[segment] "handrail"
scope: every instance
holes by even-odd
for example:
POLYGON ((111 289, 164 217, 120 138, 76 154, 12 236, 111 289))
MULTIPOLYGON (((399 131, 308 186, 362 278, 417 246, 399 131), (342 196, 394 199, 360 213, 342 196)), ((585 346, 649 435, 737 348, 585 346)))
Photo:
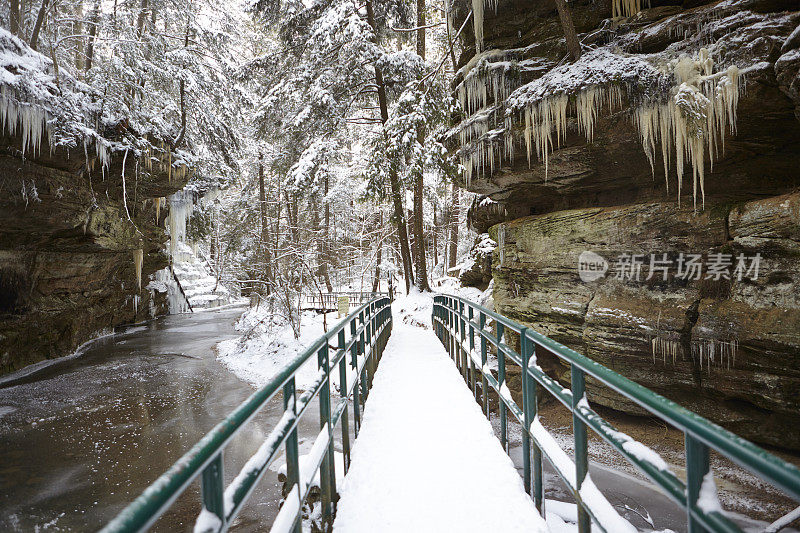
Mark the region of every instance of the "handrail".
POLYGON ((285 365, 281 371, 216 426, 126 508, 102 529, 104 533, 146 531, 171 505, 194 479, 201 476, 203 507, 195 530, 222 532, 226 531, 282 446, 286 446, 288 495, 271 529, 276 532, 300 532, 302 507, 316 473, 320 471, 323 522, 332 523, 336 497, 335 464, 333 442, 334 430, 341 421, 341 428, 345 473, 350 465, 350 444, 348 414, 348 400, 353 397, 354 429, 357 436, 361 423, 361 413, 372 383, 372 378, 392 328, 391 306, 388 297, 380 297, 363 304, 318 339, 302 353, 285 365), (225 446, 267 403, 279 390, 283 391, 284 414, 259 449, 248 461, 228 487, 224 488, 222 459, 225 446), (320 429, 310 455, 311 467, 300 470, 298 444, 298 422, 315 397, 319 395, 320 429), (319 369, 317 378, 311 387, 298 396, 294 374, 315 354, 319 369), (339 398, 331 410, 330 373, 338 366, 340 388, 339 398), (334 339, 337 343, 333 356, 328 352, 334 339))
MULTIPOLYGON (((341 291, 339 292, 332 292, 326 293, 312 292, 304 295, 304 299, 307 304, 312 306, 317 305, 335 310, 337 307, 339 297, 346 297, 352 299, 354 303, 359 304, 374 298, 385 296, 389 296, 389 292, 353 291, 341 291)), ((311 307, 314 309, 318 309, 318 307, 311 307)))
POLYGON ((507 414, 508 410, 523 426, 523 475, 526 491, 531 492, 531 477, 533 473, 533 496, 537 509, 542 513, 544 505, 541 456, 545 455, 573 494, 577 502, 579 532, 589 531, 591 518, 604 532, 628 531, 633 527, 618 515, 594 485, 588 473, 588 445, 586 427, 590 428, 657 485, 673 500, 686 510, 689 531, 741 532, 717 507, 701 497, 702 486, 714 483, 709 464, 709 449, 714 450, 800 501, 800 469, 694 413, 563 345, 531 329, 459 296, 435 295, 432 316, 435 331, 478 398, 477 378, 481 379, 481 394, 484 412, 489 416, 487 391, 490 385, 500 398, 501 442, 507 448, 507 414), (687 483, 678 478, 657 453, 616 429, 589 406, 585 394, 585 378, 586 374, 683 432, 685 436, 687 483), (538 421, 536 389, 540 386, 572 411, 575 446, 575 461, 569 458, 538 421), (550 352, 571 366, 571 388, 565 388, 547 375, 537 363, 538 350, 550 352), (508 360, 526 370, 522 374, 522 409, 515 403, 505 383, 506 365, 508 360), (520 336, 520 354, 503 341, 505 331, 512 331, 520 336), (489 344, 497 352, 498 370, 496 379, 487 365, 489 344), (494 321, 496 333, 487 330, 487 319, 494 321), (479 356, 476 350, 476 332, 480 341, 479 356))

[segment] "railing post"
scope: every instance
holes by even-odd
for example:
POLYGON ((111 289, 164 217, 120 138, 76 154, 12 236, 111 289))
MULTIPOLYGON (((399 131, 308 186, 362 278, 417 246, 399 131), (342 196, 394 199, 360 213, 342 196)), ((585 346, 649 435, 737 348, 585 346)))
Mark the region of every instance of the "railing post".
POLYGON ((367 341, 370 346, 371 373, 370 380, 370 387, 372 384, 377 367, 378 360, 377 359, 377 355, 374 344, 376 342, 375 335, 376 327, 374 302, 369 305, 369 328, 368 339, 367 341))
POLYGON ((479 326, 481 333, 480 337, 481 351, 481 369, 482 383, 481 381, 482 390, 481 394, 482 398, 482 404, 485 415, 489 418, 488 395, 488 383, 485 375, 483 371, 487 364, 487 341, 483 334, 486 326, 486 314, 480 311, 479 318, 479 326))
MULTIPOLYGON (((360 379, 360 386, 362 397, 362 405, 365 404, 368 394, 368 390, 367 371, 368 363, 366 360, 362 368, 360 379)), ((359 326, 363 326, 359 335, 358 343, 359 347, 359 354, 366 356, 365 343, 365 337, 364 316, 363 309, 359 314, 358 318, 359 320, 359 326)))
POLYGON ((530 343, 526 336, 527 328, 523 327, 520 332, 520 351, 522 366, 522 389, 523 401, 522 405, 523 413, 522 449, 523 457, 523 478, 525 491, 530 494, 531 488, 530 440, 531 412, 529 404, 529 390, 528 367, 531 354, 530 343))
POLYGON ((697 503, 704 478, 709 471, 709 450, 707 446, 687 433, 685 435, 685 457, 687 473, 687 517, 688 533, 701 533, 706 531, 693 515, 693 510, 697 508, 697 503))
POLYGON ((349 468, 350 462, 349 419, 348 421, 347 393, 348 395, 346 364, 346 352, 344 351, 345 341, 345 332, 343 328, 338 334, 338 345, 337 356, 340 351, 342 356, 339 362, 339 383, 340 395, 341 401, 345 402, 345 406, 342 412, 341 421, 342 419, 342 445, 343 453, 344 473, 346 474, 349 468))
POLYGON ((446 305, 446 325, 447 341, 446 348, 449 356, 453 359, 453 334, 454 336, 453 327, 453 312, 451 306, 452 303, 450 297, 445 297, 446 305))
POLYGON ((432 326, 437 337, 441 342, 440 326, 437 321, 439 310, 439 297, 434 295, 433 304, 432 314, 431 316, 432 326))
MULTIPOLYGON (((303 496, 299 481, 299 455, 298 446, 297 425, 291 431, 285 442, 287 470, 285 487, 288 487, 287 495, 295 485, 298 489, 299 507, 301 510, 303 506, 303 496)), ((297 415, 295 381, 293 376, 283 387, 283 402, 285 411, 290 410, 295 416, 297 415)), ((301 522, 299 514, 294 523, 292 531, 295 533, 301 533, 301 522)))
POLYGON ((350 323, 350 329, 352 345, 350 349, 351 361, 351 365, 353 370, 355 386, 353 398, 354 420, 354 433, 357 438, 360 428, 360 412, 359 389, 359 384, 360 378, 358 370, 358 349, 356 335, 356 324, 355 319, 352 319, 350 323))
MULTIPOLYGON (((576 477, 576 487, 579 492, 588 471, 588 447, 586 426, 576 413, 579 404, 585 395, 585 376, 582 370, 573 364, 571 368, 571 380, 573 424, 576 477)), ((580 498, 578 498, 577 506, 578 510, 578 525, 579 533, 588 533, 591 529, 591 524, 589 516, 580 498)))
POLYGON ((223 499, 224 485, 223 472, 222 451, 220 451, 204 469, 202 473, 202 491, 203 507, 218 517, 220 521, 221 526, 225 524, 225 512, 223 499))
POLYGON ((372 388, 372 383, 374 372, 374 352, 372 349, 372 327, 371 306, 368 305, 366 310, 365 327, 365 340, 364 353, 366 354, 369 349, 369 354, 366 360, 365 365, 367 373, 368 390, 372 388))
POLYGON ((474 359, 472 355, 475 349, 474 328, 472 324, 474 319, 474 309, 471 305, 468 306, 469 336, 469 357, 470 379, 470 383, 474 398, 477 400, 477 383, 474 359))
POLYGON ((496 320, 497 332, 497 342, 498 346, 497 350, 498 364, 498 396, 501 427, 501 444, 504 451, 508 452, 507 439, 507 409, 500 393, 505 382, 506 373, 505 360, 505 353, 500 347, 504 333, 504 325, 496 320))
POLYGON ((441 313, 440 307, 439 296, 434 296, 434 303, 432 311, 432 322, 434 329, 435 333, 441 342, 442 339, 441 334, 441 326, 437 320, 441 313))
POLYGON ((335 463, 333 441, 333 433, 331 425, 331 412, 330 373, 328 339, 325 344, 318 352, 318 368, 326 372, 327 378, 323 383, 319 393, 319 426, 321 430, 327 427, 328 435, 328 445, 320 469, 320 481, 322 497, 322 521, 327 530, 332 524, 334 513, 334 504, 336 493, 335 463))
MULTIPOLYGON (((537 442, 534 440, 532 444, 533 464, 533 496, 535 505, 541 516, 545 516, 545 505, 542 460, 542 452, 537 442)), ((530 431, 530 425, 536 417, 538 413, 537 382, 528 371, 532 362, 536 362, 536 346, 529 338, 530 354, 528 365, 525 370, 524 375, 527 379, 528 383, 528 401, 526 409, 529 419, 527 431, 530 431)))
POLYGON ((460 331, 459 354, 459 358, 461 362, 462 376, 468 385, 468 370, 466 357, 467 357, 466 351, 464 348, 464 342, 466 339, 466 332, 465 321, 463 317, 464 309, 464 302, 458 301, 460 331))

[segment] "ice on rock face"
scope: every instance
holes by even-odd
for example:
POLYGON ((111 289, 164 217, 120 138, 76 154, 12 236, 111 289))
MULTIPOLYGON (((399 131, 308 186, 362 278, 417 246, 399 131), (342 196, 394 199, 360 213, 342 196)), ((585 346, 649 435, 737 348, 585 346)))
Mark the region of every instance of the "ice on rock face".
POLYGON ((142 275, 143 259, 144 255, 143 253, 143 249, 135 249, 133 253, 134 262, 137 285, 139 292, 141 292, 142 286, 142 275))
POLYGON ((530 165, 534 154, 545 167, 545 180, 549 171, 549 153, 565 141, 569 117, 577 117, 578 130, 593 143, 595 125, 601 113, 623 109, 626 103, 630 106, 630 116, 639 133, 643 149, 655 174, 655 156, 659 142, 666 181, 674 161, 677 178, 679 203, 685 166, 692 166, 693 199, 704 198, 705 156, 709 156, 712 165, 724 145, 725 131, 735 132, 741 72, 735 65, 714 74, 714 62, 707 49, 700 49, 695 57, 683 56, 666 64, 654 64, 649 60, 617 53, 608 48, 589 51, 577 62, 552 69, 547 74, 511 92, 507 68, 489 68, 487 51, 468 68, 458 89, 460 103, 464 111, 475 114, 459 126, 461 145, 465 147, 460 157, 468 185, 477 172, 492 173, 503 157, 513 158, 515 139, 514 122, 520 120, 524 125, 522 136, 530 165), (490 130, 492 113, 500 114, 505 110, 502 129, 490 130), (494 107, 487 107, 491 95, 494 99, 494 107))
POLYGON ((159 222, 160 218, 160 214, 163 203, 164 205, 165 198, 161 197, 156 197, 155 200, 156 223, 157 225, 159 222))
POLYGON ((612 17, 630 17, 641 11, 641 0, 612 0, 612 17))
POLYGON ((193 212, 194 204, 194 193, 189 191, 178 191, 169 197, 170 210, 169 215, 170 243, 170 252, 173 257, 177 249, 177 244, 184 241, 186 236, 186 222, 193 212))
POLYGON ((170 314, 176 314, 185 313, 190 311, 188 303, 168 267, 155 272, 155 282, 148 283, 148 288, 152 287, 160 292, 166 291, 170 314))

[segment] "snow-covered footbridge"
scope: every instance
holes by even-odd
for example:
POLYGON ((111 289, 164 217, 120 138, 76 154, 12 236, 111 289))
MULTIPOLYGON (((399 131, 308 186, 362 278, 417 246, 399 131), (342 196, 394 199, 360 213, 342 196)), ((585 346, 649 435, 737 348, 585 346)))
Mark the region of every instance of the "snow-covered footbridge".
POLYGON ((226 531, 269 466, 283 453, 284 501, 273 523, 264 525, 264 530, 300 532, 309 528, 345 532, 499 532, 578 531, 633 532, 637 529, 611 505, 589 473, 587 436, 590 428, 685 511, 687 531, 742 531, 720 505, 708 458, 712 451, 729 459, 785 492, 789 497, 800 501, 800 470, 731 433, 568 348, 502 316, 454 295, 435 295, 430 326, 412 316, 393 322, 390 298, 379 294, 332 328, 212 430, 103 530, 108 531, 146 531, 196 478, 202 479, 202 507, 194 531, 226 531), (587 376, 593 389, 620 394, 685 434, 685 476, 679 477, 656 452, 616 429, 593 410, 585 397, 587 376), (282 393, 283 416, 256 452, 226 487, 223 457, 226 445, 277 393, 282 393), (574 453, 568 455, 538 420, 536 399, 542 393, 552 395, 572 412, 574 453), (566 521, 545 509, 543 460, 547 461, 574 498, 573 518, 566 521), (572 369, 569 389, 546 375, 536 361, 544 352, 559 358, 572 369), (318 406, 320 430, 307 454, 300 455, 297 425, 318 406), (515 420, 522 429, 522 476, 509 457, 509 424, 515 420), (311 360, 318 366, 317 380, 303 392, 295 388, 295 373, 311 360), (516 402, 505 379, 514 375, 513 388, 521 391, 521 403, 516 402), (499 439, 489 420, 497 412, 499 439))

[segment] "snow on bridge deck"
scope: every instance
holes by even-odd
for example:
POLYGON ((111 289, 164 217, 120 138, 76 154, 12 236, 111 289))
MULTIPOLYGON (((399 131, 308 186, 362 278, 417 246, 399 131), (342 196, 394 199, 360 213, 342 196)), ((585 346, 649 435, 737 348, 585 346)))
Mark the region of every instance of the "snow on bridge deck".
POLYGON ((352 450, 352 464, 341 489, 334 529, 335 533, 430 532, 547 531, 547 526, 523 488, 522 480, 452 361, 431 329, 412 326, 395 319, 392 333, 378 368, 366 406, 362 428, 352 450))

